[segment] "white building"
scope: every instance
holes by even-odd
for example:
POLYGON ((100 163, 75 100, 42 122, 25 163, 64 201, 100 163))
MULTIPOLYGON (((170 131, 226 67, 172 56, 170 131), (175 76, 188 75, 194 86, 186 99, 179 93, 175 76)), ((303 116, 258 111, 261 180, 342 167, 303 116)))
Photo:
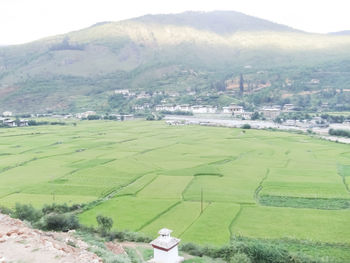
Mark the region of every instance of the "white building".
POLYGON ((158 233, 160 236, 158 237, 150 243, 154 249, 154 258, 149 261, 149 263, 179 263, 185 260, 184 259, 184 258, 179 256, 178 253, 178 245, 180 241, 180 239, 175 238, 170 235, 172 231, 166 228, 162 228, 158 233))
POLYGON ((231 105, 227 107, 223 107, 223 113, 226 113, 235 115, 244 113, 244 109, 243 106, 241 106, 234 104, 229 104, 231 105))
POLYGON ((264 108, 260 110, 260 114, 261 112, 265 118, 268 119, 274 119, 280 115, 281 114, 281 110, 277 108, 264 108))
POLYGON ((216 107, 211 106, 197 105, 196 105, 191 107, 192 108, 192 112, 195 113, 216 113, 217 109, 216 107))
POLYGON ((294 104, 284 104, 283 107, 283 111, 289 112, 290 111, 294 110, 295 106, 294 108, 294 104))
POLYGON ((3 121, 4 124, 10 127, 17 127, 17 124, 15 120, 7 119, 3 121))
POLYGON ((158 111, 168 111, 173 112, 179 109, 178 106, 174 105, 156 105, 155 110, 158 111))
POLYGON ((129 90, 127 89, 118 89, 114 91, 116 95, 117 94, 121 94, 127 96, 129 95, 129 90))
POLYGON ((2 113, 2 116, 7 117, 11 117, 12 116, 12 112, 8 111, 6 111, 2 113))
POLYGON ((191 112, 192 110, 190 105, 186 104, 182 105, 179 105, 179 109, 180 111, 191 112))
POLYGON ((78 113, 77 112, 76 117, 80 119, 87 118, 88 118, 88 116, 92 115, 96 115, 96 112, 92 111, 87 111, 83 113, 78 113))

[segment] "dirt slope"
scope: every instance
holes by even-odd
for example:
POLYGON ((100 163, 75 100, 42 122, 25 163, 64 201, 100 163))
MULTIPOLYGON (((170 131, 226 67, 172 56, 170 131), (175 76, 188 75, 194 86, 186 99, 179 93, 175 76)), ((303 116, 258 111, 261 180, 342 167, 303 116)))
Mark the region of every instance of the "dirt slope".
POLYGON ((72 233, 67 233, 45 232, 33 229, 27 226, 21 221, 10 217, 6 215, 0 214, 0 263, 15 262, 27 263, 38 262, 54 263, 63 262, 81 262, 92 263, 103 262, 100 258, 87 250, 89 245, 73 236, 72 233))

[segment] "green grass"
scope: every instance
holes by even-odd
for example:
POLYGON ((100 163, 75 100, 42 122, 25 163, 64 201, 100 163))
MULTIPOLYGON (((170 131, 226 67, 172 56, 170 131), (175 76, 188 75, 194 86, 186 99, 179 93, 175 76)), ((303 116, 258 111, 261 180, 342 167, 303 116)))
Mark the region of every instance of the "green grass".
POLYGON ((326 209, 332 210, 343 209, 350 209, 350 199, 340 199, 332 198, 334 199, 320 198, 312 198, 296 197, 280 196, 260 195, 259 198, 259 204, 267 206, 284 207, 303 208, 326 209))
POLYGON ((100 214, 114 218, 114 229, 140 231, 156 237, 159 228, 166 227, 174 230, 174 234, 185 241, 203 244, 219 245, 229 242, 231 234, 271 239, 287 237, 295 239, 350 244, 350 234, 348 230, 350 193, 347 187, 350 183, 349 174, 350 161, 348 145, 333 143, 302 135, 275 131, 247 130, 243 135, 239 129, 193 126, 169 126, 162 122, 133 121, 129 122, 95 121, 80 121, 77 125, 28 127, 11 129, 2 129, 0 135, 0 205, 13 207, 16 202, 31 203, 37 207, 53 201, 53 194, 57 203, 87 203, 100 199, 97 207, 92 203, 79 217, 82 224, 96 226, 96 216, 100 214), (205 211, 200 215, 200 202, 203 193, 205 211))
POLYGON ((50 204, 54 203, 58 204, 62 204, 66 203, 68 205, 87 203, 93 201, 97 197, 91 196, 68 195, 59 195, 37 194, 33 194, 20 193, 16 194, 12 194, 0 199, 0 204, 7 207, 14 208, 16 203, 28 204, 32 204, 36 208, 41 208, 46 204, 50 204))
MULTIPOLYGON (((151 236, 156 237, 159 230, 164 227, 168 228, 174 231, 173 234, 175 236, 181 237, 182 234, 199 218, 201 210, 201 206, 200 202, 182 202, 163 215, 161 216, 141 230, 143 232, 151 236)), ((205 203, 204 202, 203 209, 209 204, 205 203)))
POLYGON ((240 206, 236 204, 216 203, 211 203, 204 211, 195 223, 185 231, 185 233, 181 236, 184 241, 193 241, 194 239, 200 244, 214 244, 221 245, 227 243, 231 235, 230 230, 230 225, 235 217, 239 212, 240 206))
POLYGON ((350 210, 338 210, 334 211, 317 209, 304 209, 286 208, 264 207, 244 207, 239 216, 232 226, 231 230, 233 234, 251 237, 266 238, 282 238, 301 239, 313 241, 340 243, 349 243, 350 229, 348 225, 350 218, 350 210))
POLYGON ((112 218, 114 222, 113 229, 124 230, 138 230, 148 223, 150 223, 156 218, 163 213, 173 205, 177 202, 174 200, 145 199, 130 197, 122 197, 109 200, 81 214, 79 217, 82 223, 86 225, 93 226, 97 226, 96 215, 102 215, 107 216, 112 218), (136 217, 139 220, 135 220, 136 217))
POLYGON ((183 191, 193 178, 189 176, 159 176, 136 195, 141 198, 159 198, 168 199, 172 198, 176 199, 180 199, 183 191))

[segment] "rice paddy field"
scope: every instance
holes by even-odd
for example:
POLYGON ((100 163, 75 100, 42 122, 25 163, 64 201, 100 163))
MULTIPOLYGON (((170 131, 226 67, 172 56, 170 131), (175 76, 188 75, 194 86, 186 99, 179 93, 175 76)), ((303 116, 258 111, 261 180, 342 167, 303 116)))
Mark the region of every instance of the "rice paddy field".
POLYGON ((185 241, 201 244, 221 245, 229 242, 231 236, 239 236, 269 239, 290 239, 350 245, 350 149, 348 145, 321 140, 309 136, 283 132, 196 126, 170 126, 162 122, 131 121, 127 122, 99 121, 79 121, 77 125, 25 127, 0 130, 0 206, 14 207, 16 203, 29 203, 36 207, 53 202, 72 204, 101 200, 78 216, 82 224, 97 226, 96 216, 100 214, 114 218, 114 229, 137 231, 156 237, 159 229, 165 227, 175 230, 173 234, 185 241))

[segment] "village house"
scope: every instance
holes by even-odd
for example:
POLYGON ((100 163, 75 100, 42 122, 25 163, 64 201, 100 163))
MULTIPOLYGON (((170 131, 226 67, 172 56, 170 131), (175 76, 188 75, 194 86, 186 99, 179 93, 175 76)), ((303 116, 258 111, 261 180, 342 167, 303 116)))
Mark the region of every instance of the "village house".
POLYGON ((243 112, 239 114, 239 118, 240 117, 243 119, 251 119, 251 117, 253 114, 253 112, 243 112))
POLYGON ((318 79, 311 79, 310 82, 310 84, 319 84, 320 82, 320 80, 318 79))
POLYGON ((280 115, 281 111, 280 106, 278 107, 265 107, 260 110, 260 113, 264 115, 263 116, 267 119, 271 119, 270 120, 274 119, 280 115))
POLYGON ((283 107, 283 111, 285 112, 289 112, 293 110, 294 110, 295 107, 294 104, 284 104, 283 107))
POLYGON ((113 92, 116 94, 120 94, 125 96, 129 96, 130 93, 128 89, 118 89, 113 92))
POLYGON ((96 115, 96 112, 94 111, 87 111, 83 113, 78 113, 76 114, 76 118, 83 119, 89 118, 87 117, 91 115, 96 115))
POLYGON ((134 119, 134 115, 130 114, 123 114, 125 115, 120 115, 120 119, 125 121, 132 120, 134 119))
POLYGON ((208 113, 216 113, 217 109, 216 107, 211 106, 197 105, 196 105, 191 107, 193 113, 199 114, 208 113))
POLYGON ((286 120, 285 120, 283 124, 287 126, 296 126, 296 120, 288 119, 286 120))
POLYGON ((6 111, 2 113, 2 116, 5 117, 11 117, 12 116, 12 112, 8 111, 6 111))
POLYGON ((137 99, 147 99, 151 98, 151 95, 145 92, 141 92, 141 93, 137 95, 137 99))
POLYGON ((146 103, 142 105, 135 105, 134 104, 133 109, 139 111, 137 110, 142 110, 149 109, 150 108, 150 104, 146 103))
POLYGON ((173 112, 179 109, 178 108, 176 105, 175 105, 156 105, 155 110, 158 111, 166 111, 173 112))
POLYGON ((217 112, 217 107, 211 106, 207 106, 207 113, 209 113, 213 114, 217 112))
POLYGON ((217 107, 206 105, 196 105, 192 106, 185 104, 183 105, 156 105, 155 108, 156 111, 167 111, 172 112, 179 111, 186 112, 190 112, 198 114, 209 113, 216 113, 217 111, 217 107))
POLYGON ((15 120, 7 119, 3 121, 3 124, 8 126, 11 127, 17 127, 17 124, 15 120))
POLYGON ((179 110, 182 111, 187 112, 191 112, 192 110, 190 105, 186 104, 182 105, 179 105, 179 110))
POLYGON ((234 104, 229 104, 231 105, 227 107, 223 107, 223 111, 222 113, 230 114, 237 115, 235 114, 240 114, 244 112, 244 108, 241 106, 234 104))

